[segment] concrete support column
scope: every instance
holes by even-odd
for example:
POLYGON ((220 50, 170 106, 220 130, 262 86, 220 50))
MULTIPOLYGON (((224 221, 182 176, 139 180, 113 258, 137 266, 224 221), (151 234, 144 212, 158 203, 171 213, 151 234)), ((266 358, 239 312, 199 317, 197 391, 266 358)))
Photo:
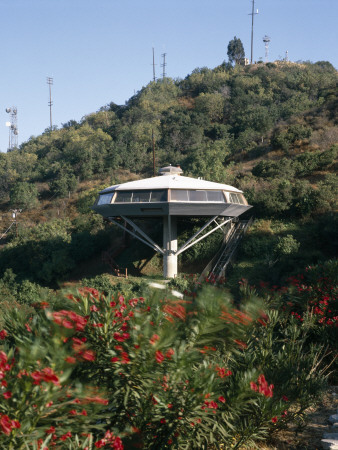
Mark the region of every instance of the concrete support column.
POLYGON ((177 276, 177 255, 173 253, 177 251, 177 218, 169 215, 163 217, 163 249, 165 250, 165 254, 163 256, 163 274, 164 278, 173 278, 177 276))

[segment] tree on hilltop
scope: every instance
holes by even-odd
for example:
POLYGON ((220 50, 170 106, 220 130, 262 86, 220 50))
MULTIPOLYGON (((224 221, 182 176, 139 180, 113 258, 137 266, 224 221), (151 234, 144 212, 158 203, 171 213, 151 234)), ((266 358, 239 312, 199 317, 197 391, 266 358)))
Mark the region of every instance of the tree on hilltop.
POLYGON ((240 64, 243 59, 244 59, 245 55, 244 48, 241 40, 235 36, 234 35, 234 39, 229 42, 227 49, 227 53, 229 61, 232 65, 234 61, 235 63, 236 64, 240 64))

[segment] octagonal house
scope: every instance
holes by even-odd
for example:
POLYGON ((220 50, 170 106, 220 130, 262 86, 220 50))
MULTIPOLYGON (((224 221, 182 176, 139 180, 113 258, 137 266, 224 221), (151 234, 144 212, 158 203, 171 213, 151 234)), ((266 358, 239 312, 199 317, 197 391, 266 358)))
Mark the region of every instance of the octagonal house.
POLYGON ((241 191, 234 187, 224 184, 212 182, 194 178, 181 176, 182 171, 180 167, 169 166, 159 169, 160 176, 114 185, 101 191, 92 208, 95 211, 144 243, 163 255, 163 277, 170 278, 177 276, 177 259, 178 255, 209 235, 227 224, 251 208, 241 191), (182 216, 195 217, 206 217, 205 225, 178 249, 177 242, 177 219, 182 216), (132 221, 136 218, 157 218, 163 221, 163 245, 158 245, 137 225, 132 221), (205 231, 210 226, 214 226, 211 230, 205 231))

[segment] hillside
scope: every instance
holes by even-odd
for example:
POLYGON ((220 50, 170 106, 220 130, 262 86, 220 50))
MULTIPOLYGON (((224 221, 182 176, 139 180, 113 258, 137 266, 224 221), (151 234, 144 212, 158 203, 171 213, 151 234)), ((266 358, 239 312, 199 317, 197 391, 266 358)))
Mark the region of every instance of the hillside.
MULTIPOLYGON (((80 123, 71 121, 31 139, 12 152, 0 155, 0 203, 1 213, 0 230, 2 234, 12 222, 9 209, 21 209, 16 233, 14 227, 0 241, 0 277, 10 268, 20 280, 26 279, 53 287, 60 281, 81 277, 78 267, 87 266, 89 261, 99 257, 101 251, 120 239, 120 235, 90 211, 90 206, 100 188, 137 178, 152 176, 152 134, 155 140, 157 168, 170 164, 181 164, 184 174, 230 184, 242 189, 253 206, 256 223, 243 243, 237 262, 229 276, 234 285, 243 275, 253 280, 266 278, 277 283, 287 276, 306 266, 335 256, 337 243, 335 237, 337 186, 335 175, 338 148, 337 97, 337 72, 329 62, 313 63, 273 63, 231 67, 225 63, 213 69, 203 68, 195 70, 183 80, 165 79, 150 83, 144 87, 123 106, 112 103, 83 118, 80 123)), ((207 262, 219 243, 214 239, 207 248, 200 246, 183 257, 181 270, 190 271, 197 259, 207 262)), ((143 260, 151 260, 151 255, 144 256, 141 249, 137 261, 125 260, 121 263, 136 268, 143 260)), ((146 273, 159 273, 156 262, 148 267, 146 273)))

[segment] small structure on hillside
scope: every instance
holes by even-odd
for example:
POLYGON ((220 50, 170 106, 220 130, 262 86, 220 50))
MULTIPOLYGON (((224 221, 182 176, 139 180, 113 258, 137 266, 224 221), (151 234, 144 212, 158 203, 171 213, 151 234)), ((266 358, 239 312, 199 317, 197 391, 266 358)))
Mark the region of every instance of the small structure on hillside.
POLYGON ((251 208, 241 191, 234 187, 228 185, 182 176, 182 171, 180 167, 169 166, 159 169, 160 176, 134 181, 112 186, 101 191, 92 209, 141 241, 163 255, 163 277, 172 278, 177 275, 177 256, 215 231, 219 229, 251 208), (195 232, 179 249, 177 243, 177 219, 183 216, 209 218, 196 234, 195 232), (163 221, 163 245, 158 245, 137 225, 132 221, 136 218, 157 218, 163 221), (210 226, 214 226, 211 230, 205 231, 210 226))

